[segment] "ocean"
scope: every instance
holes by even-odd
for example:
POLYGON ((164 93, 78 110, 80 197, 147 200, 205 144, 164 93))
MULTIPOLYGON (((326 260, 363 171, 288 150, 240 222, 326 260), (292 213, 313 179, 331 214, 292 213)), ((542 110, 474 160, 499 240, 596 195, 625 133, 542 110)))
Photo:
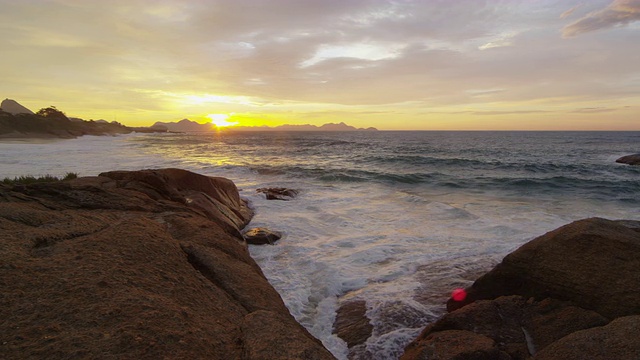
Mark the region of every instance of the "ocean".
POLYGON ((0 178, 24 175, 62 175, 73 171, 84 177, 104 171, 175 167, 232 179, 257 213, 249 227, 265 227, 285 234, 275 246, 250 246, 251 253, 298 321, 323 342, 339 360, 348 358, 347 345, 332 333, 337 308, 345 302, 364 299, 374 334, 350 356, 357 359, 398 359, 405 347, 424 327, 444 313, 444 303, 452 289, 470 284, 477 276, 491 269, 503 256, 529 240, 575 220, 590 217, 640 220, 640 167, 614 163, 619 156, 640 152, 640 132, 279 132, 155 134, 135 134, 113 137, 87 137, 42 143, 0 142, 0 178), (301 191, 293 201, 268 201, 256 189, 264 187, 287 187, 301 191))

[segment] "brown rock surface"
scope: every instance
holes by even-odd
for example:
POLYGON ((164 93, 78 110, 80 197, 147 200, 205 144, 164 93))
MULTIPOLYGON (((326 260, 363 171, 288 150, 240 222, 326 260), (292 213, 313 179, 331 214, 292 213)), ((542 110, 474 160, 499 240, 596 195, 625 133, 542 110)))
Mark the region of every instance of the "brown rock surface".
POLYGON ((599 218, 592 218, 574 222, 548 233, 529 242, 507 256, 493 270, 481 277, 468 289, 468 295, 465 301, 458 303, 450 299, 447 306, 452 310, 479 299, 493 299, 499 296, 517 294, 527 298, 543 299, 548 297, 571 301, 582 308, 591 309, 610 319, 622 316, 640 313, 640 285, 638 271, 640 267, 640 222, 628 221, 612 221, 599 218))
POLYGON ((426 337, 420 347, 408 347, 401 359, 441 360, 510 360, 509 356, 498 349, 495 343, 491 338, 468 331, 460 330, 448 330, 437 332, 426 337))
POLYGON ((634 154, 630 155, 624 156, 616 160, 617 163, 621 163, 631 165, 640 165, 640 154, 634 154))
POLYGON ((292 318, 276 291, 270 286, 259 268, 250 257, 239 231, 250 220, 251 212, 241 199, 233 183, 225 179, 208 177, 176 169, 129 172, 109 172, 97 177, 81 178, 70 181, 10 187, 0 184, 0 352, 2 359, 46 358, 51 359, 86 358, 158 359, 197 358, 220 359, 332 359, 331 354, 292 318))
POLYGON ((282 237, 282 234, 265 228, 253 228, 246 231, 243 235, 248 244, 260 245, 269 244, 273 244, 282 237))
POLYGON ((635 360, 640 359, 640 315, 633 316, 621 317, 604 326, 575 332, 552 344, 536 355, 535 360, 553 360, 557 359, 570 360, 581 360, 585 359, 594 360, 608 360, 612 359, 621 360, 635 360))
MULTIPOLYGON (((607 324, 608 320, 595 312, 579 308, 558 300, 546 299, 540 302, 525 299, 519 296, 506 296, 491 300, 480 300, 446 315, 436 322, 427 327, 414 343, 406 349, 417 349, 432 345, 433 341, 432 335, 443 331, 456 330, 466 331, 481 335, 493 340, 497 349, 504 353, 509 355, 511 359, 526 359, 533 355, 539 350, 575 331, 586 329, 607 324)), ((402 359, 414 359, 407 356, 402 359)))
POLYGON ((264 193, 267 200, 280 200, 287 201, 294 198, 298 195, 298 190, 286 188, 260 188, 256 190, 259 193, 264 193))
POLYGON ((334 333, 346 342, 349 348, 363 343, 372 335, 373 327, 370 323, 370 321, 366 314, 367 309, 365 300, 355 300, 353 301, 347 301, 339 307, 334 324, 334 333))
MULTIPOLYGON (((425 328, 421 335, 406 348, 403 359, 417 359, 435 348, 442 349, 439 353, 445 353, 451 346, 455 355, 460 345, 438 334, 450 331, 461 331, 483 336, 495 342, 494 347, 513 359, 640 359, 640 346, 638 341, 640 318, 640 221, 615 221, 593 218, 574 222, 535 239, 508 255, 492 270, 478 279, 467 290, 468 295, 464 301, 456 302, 450 299, 448 305, 450 313, 425 328)), ((465 347, 465 355, 456 355, 455 359, 476 359, 471 347, 465 347)), ((474 343, 480 353, 487 350, 486 343, 474 343)))

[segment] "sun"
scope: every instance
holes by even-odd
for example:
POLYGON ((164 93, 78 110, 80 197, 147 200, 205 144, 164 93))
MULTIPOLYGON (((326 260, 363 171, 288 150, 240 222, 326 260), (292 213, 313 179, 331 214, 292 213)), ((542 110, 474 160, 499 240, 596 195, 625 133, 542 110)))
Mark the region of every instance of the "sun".
POLYGON ((234 122, 228 121, 228 120, 230 116, 226 114, 208 114, 207 117, 212 120, 210 121, 218 127, 227 127, 236 125, 239 122, 234 122))

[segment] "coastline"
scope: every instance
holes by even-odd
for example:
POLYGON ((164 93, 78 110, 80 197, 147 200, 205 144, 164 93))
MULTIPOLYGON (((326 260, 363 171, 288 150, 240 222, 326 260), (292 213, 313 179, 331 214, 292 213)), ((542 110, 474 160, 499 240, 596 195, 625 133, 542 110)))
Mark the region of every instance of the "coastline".
MULTIPOLYGON (((0 269, 0 283, 4 286, 3 333, 2 345, 8 359, 47 354, 51 358, 64 358, 74 354, 83 357, 107 353, 147 358, 162 354, 197 357, 256 358, 307 358, 311 352, 318 358, 333 358, 315 337, 294 320, 279 295, 250 255, 240 231, 254 216, 230 180, 205 176, 178 169, 117 171, 61 182, 9 186, 0 184, 3 265, 0 269), (216 343, 211 336, 227 339, 216 343), (207 328, 206 335, 194 330, 207 328), (78 339, 95 338, 90 343, 78 339)), ((584 269, 597 269, 605 277, 630 282, 637 273, 640 243, 640 222, 591 219, 574 222, 525 244, 520 249, 528 250, 540 243, 547 260, 516 251, 506 257, 502 264, 514 263, 513 258, 545 264, 559 258, 563 264, 572 259, 579 261, 590 258, 577 253, 568 258, 567 250, 548 248, 569 233, 568 248, 575 248, 571 241, 598 236, 613 250, 604 252, 598 244, 579 248, 602 256, 587 263, 566 266, 582 277, 555 293, 539 292, 522 277, 517 280, 498 280, 507 265, 499 265, 468 288, 466 304, 433 322, 407 349, 402 359, 420 358, 433 345, 458 359, 484 352, 488 359, 544 359, 551 350, 568 353, 583 330, 599 338, 602 349, 607 349, 614 340, 620 343, 620 329, 629 329, 640 321, 637 289, 601 288, 602 281, 594 274, 587 276, 593 285, 585 290, 575 290, 584 283, 584 269), (515 325, 508 347, 503 346, 504 329, 515 325), (613 266, 597 267, 621 256, 633 259, 613 266), (593 310, 590 294, 610 305, 593 310), (495 308, 503 309, 499 321, 487 319, 495 308), (525 293, 505 286, 512 283, 522 284, 525 293), (628 245, 621 254, 616 242, 628 245), (615 331, 616 340, 601 331, 615 331), (575 299, 561 296, 579 291, 575 299), (534 324, 543 320, 546 327, 534 324)), ((340 309, 334 330, 353 348, 366 341, 372 331, 363 302, 353 302, 340 309)), ((547 275, 532 276, 557 285, 557 265, 550 266, 547 275)), ((623 337, 622 349, 632 356, 640 354, 631 338, 623 337)), ((520 269, 533 268, 525 263, 520 269)))
POLYGON ((640 330, 640 289, 630 284, 637 282, 640 265, 640 221, 619 220, 615 221, 598 218, 591 218, 573 222, 534 239, 509 254, 492 270, 480 277, 470 287, 456 290, 446 304, 449 313, 426 327, 418 337, 406 347, 402 360, 430 358, 447 359, 533 359, 537 360, 568 359, 583 359, 587 353, 589 359, 600 360, 614 359, 634 360, 640 356, 640 345, 637 341, 637 335, 640 330))
POLYGON ((4 288, 0 348, 8 360, 26 357, 60 359, 71 357, 94 358, 107 354, 132 358, 183 358, 288 359, 301 358, 333 359, 330 353, 292 317, 279 296, 250 257, 240 231, 251 219, 252 213, 231 180, 205 176, 178 169, 118 171, 66 181, 16 186, 0 185, 0 220, 3 230, 1 254, 4 264, 0 269, 0 283, 4 288))
MULTIPOLYGON (((82 175, 98 174, 111 169, 133 170, 148 167, 181 167, 208 175, 221 175, 234 180, 259 212, 253 220, 255 225, 283 231, 285 237, 277 246, 251 247, 252 254, 297 319, 336 354, 343 355, 342 343, 331 334, 332 315, 347 297, 365 299, 376 332, 365 344, 373 354, 386 353, 385 358, 397 358, 408 341, 418 335, 421 328, 441 315, 447 294, 455 287, 467 286, 478 276, 465 278, 465 283, 457 284, 458 270, 487 271, 511 250, 534 237, 577 219, 598 216, 614 219, 637 219, 637 207, 620 202, 633 184, 637 169, 614 163, 617 154, 624 154, 631 144, 626 137, 615 143, 619 137, 606 134, 572 137, 558 134, 548 137, 554 141, 540 142, 547 136, 523 142, 522 150, 530 143, 536 146, 568 139, 570 144, 590 144, 597 140, 598 146, 565 146, 546 156, 521 161, 517 151, 506 154, 489 152, 505 164, 516 164, 495 175, 502 185, 510 184, 509 179, 519 177, 522 166, 534 168, 541 177, 562 176, 575 180, 567 191, 548 191, 536 182, 506 190, 519 194, 515 199, 501 188, 499 193, 485 187, 482 181, 469 183, 466 175, 457 176, 456 171, 461 168, 472 177, 478 168, 490 174, 494 163, 460 161, 443 163, 427 148, 421 157, 431 165, 423 169, 425 173, 451 173, 450 182, 464 188, 441 193, 430 184, 406 185, 402 176, 412 164, 401 157, 388 169, 381 160, 371 164, 371 175, 398 174, 392 183, 377 184, 377 179, 365 182, 331 178, 335 159, 341 159, 345 168, 353 168, 350 158, 336 155, 367 142, 367 158, 384 155, 376 145, 382 138, 387 145, 395 139, 433 144, 438 135, 394 136, 382 132, 374 134, 328 134, 321 137, 301 134, 281 136, 264 135, 211 137, 196 134, 104 137, 89 136, 49 146, 4 146, 5 172, 10 176, 30 173, 61 175, 58 171, 72 171, 82 175), (268 201, 254 190, 266 186, 286 186, 301 190, 301 198, 285 203, 268 201), (321 170, 308 173, 287 168, 301 158, 321 170), (332 163, 313 156, 324 144, 332 144, 335 151, 322 151, 323 156, 332 155, 332 163), (586 169, 592 180, 585 184, 571 171, 575 168, 586 169), (414 279, 425 285, 417 300, 409 282, 414 279), (386 347, 398 341, 389 339, 392 330, 407 340, 395 348, 386 347), (604 170, 632 181, 619 182, 616 177, 602 180, 599 174, 604 170), (593 184, 604 185, 593 200, 591 192, 583 186, 593 184), (283 163, 272 163, 269 158, 277 150, 283 163), (525 197, 530 186, 536 190, 536 200, 525 197), (413 276, 412 264, 427 264, 413 276), (478 192, 476 196, 463 189, 471 184, 478 192), (492 261, 487 266, 477 263, 484 258, 492 261), (413 228, 412 224, 422 224, 422 231, 413 228), (275 170, 254 173, 255 169, 275 170), (440 279, 434 290, 433 279, 440 279)), ((475 146, 471 140, 483 136, 463 138, 466 147, 480 150, 495 147, 475 146)), ((437 148, 446 150, 451 138, 444 138, 437 148)), ((461 157, 466 153, 447 151, 445 157, 461 157)), ((504 135, 491 136, 500 142, 504 135)))

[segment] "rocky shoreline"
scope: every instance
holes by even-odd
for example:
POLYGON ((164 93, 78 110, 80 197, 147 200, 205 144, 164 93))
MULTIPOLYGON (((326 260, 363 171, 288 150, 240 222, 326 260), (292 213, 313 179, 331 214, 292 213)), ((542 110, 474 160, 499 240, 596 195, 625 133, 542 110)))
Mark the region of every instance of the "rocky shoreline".
MULTIPOLYGON (((55 359, 88 358, 331 359, 335 358, 291 316, 283 302, 249 254, 243 230, 253 215, 231 180, 205 176, 178 169, 117 171, 65 181, 24 185, 0 185, 0 301, 0 354, 7 359, 40 358, 55 359)), ((548 233, 522 246, 465 290, 464 299, 448 300, 450 313, 428 326, 406 349, 402 359, 585 359, 640 359, 640 229, 640 221, 609 221, 596 218, 578 221, 548 233)), ((347 302, 339 309, 334 331, 347 342, 355 359, 364 356, 361 348, 372 331, 363 301, 347 302)))
POLYGON ((240 230, 251 220, 252 213, 230 180, 204 176, 176 169, 113 172, 61 182, 9 186, 0 184, 0 284, 3 290, 0 294, 0 352, 4 359, 46 358, 51 359, 85 358, 152 359, 170 358, 249 359, 333 359, 332 355, 291 316, 277 292, 273 289, 249 254, 240 230))
POLYGON ((495 268, 475 281, 473 285, 465 290, 459 299, 449 299, 447 306, 450 313, 424 329, 420 336, 406 348, 402 359, 531 359, 540 360, 563 359, 621 359, 636 360, 640 358, 640 227, 639 221, 613 221, 597 218, 591 218, 574 222, 536 238, 505 257, 495 268))

